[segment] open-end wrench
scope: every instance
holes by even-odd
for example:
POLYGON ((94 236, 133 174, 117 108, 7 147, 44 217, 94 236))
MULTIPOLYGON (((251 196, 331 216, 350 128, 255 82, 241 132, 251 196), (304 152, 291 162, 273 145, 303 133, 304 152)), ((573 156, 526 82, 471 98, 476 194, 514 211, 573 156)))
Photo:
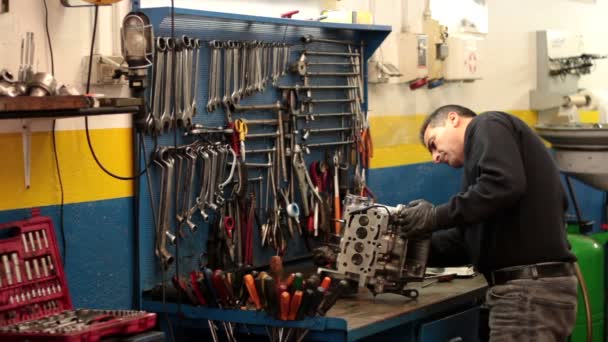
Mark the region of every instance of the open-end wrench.
POLYGON ((191 110, 191 118, 197 115, 197 103, 196 101, 198 93, 199 74, 200 66, 200 54, 201 42, 198 38, 193 40, 193 47, 194 51, 193 56, 195 66, 195 70, 193 76, 194 78, 192 95, 191 110))
POLYGON ((189 210, 192 204, 192 190, 194 179, 196 167, 197 155, 191 147, 186 150, 186 157, 190 163, 187 177, 188 187, 186 192, 184 205, 185 211, 185 222, 189 229, 193 232, 197 230, 197 226, 191 221, 191 217, 193 212, 189 210))
POLYGON ((180 40, 176 40, 175 53, 175 83, 174 114, 176 122, 179 127, 183 127, 184 119, 184 109, 183 105, 184 95, 184 59, 186 47, 183 39, 178 39, 180 40))
POLYGON ((232 103, 232 94, 231 89, 232 75, 233 63, 234 41, 227 41, 224 46, 223 75, 224 73, 223 82, 224 89, 223 93, 222 102, 224 106, 229 107, 232 103))
POLYGON ((239 81, 241 77, 240 68, 240 42, 234 42, 231 48, 232 50, 232 54, 233 62, 232 60, 233 68, 233 91, 231 94, 232 104, 236 104, 240 101, 239 85, 239 81))
POLYGON ((191 119, 192 115, 191 110, 192 75, 193 69, 192 61, 193 47, 193 40, 184 35, 181 37, 183 50, 182 53, 182 95, 180 101, 182 105, 183 114, 179 123, 182 127, 189 127, 191 124, 191 119))
POLYGON ((157 216, 157 222, 158 222, 155 241, 155 255, 159 258, 162 265, 165 270, 174 261, 173 257, 166 248, 165 222, 166 222, 164 217, 166 210, 165 210, 167 195, 167 186, 168 177, 167 179, 168 170, 167 165, 163 159, 163 155, 166 153, 166 148, 159 148, 156 154, 154 161, 161 169, 161 174, 160 178, 161 182, 160 189, 159 204, 157 216))
POLYGON ((172 38, 165 38, 166 53, 165 74, 164 90, 163 105, 164 106, 162 114, 160 116, 160 125, 164 131, 166 131, 171 128, 173 117, 172 94, 171 89, 172 91, 173 59, 174 55, 175 43, 172 38))
POLYGON ((212 113, 215 109, 214 103, 215 91, 215 60, 217 57, 216 50, 215 45, 216 47, 216 41, 209 41, 209 50, 210 50, 208 74, 208 101, 206 106, 207 112, 212 113))
POLYGON ((163 85, 165 81, 164 79, 165 73, 165 61, 167 57, 166 48, 166 40, 161 37, 156 37, 156 53, 154 69, 154 87, 152 93, 152 111, 154 126, 154 132, 158 134, 162 129, 160 117, 163 108, 164 90, 163 85))
POLYGON ((201 146, 197 152, 200 158, 199 159, 201 162, 202 176, 200 180, 201 188, 199 195, 196 199, 196 205, 190 209, 191 215, 194 211, 194 210, 198 209, 204 221, 207 222, 209 218, 209 215, 206 211, 206 206, 208 190, 209 181, 210 161, 210 157, 205 147, 201 146))

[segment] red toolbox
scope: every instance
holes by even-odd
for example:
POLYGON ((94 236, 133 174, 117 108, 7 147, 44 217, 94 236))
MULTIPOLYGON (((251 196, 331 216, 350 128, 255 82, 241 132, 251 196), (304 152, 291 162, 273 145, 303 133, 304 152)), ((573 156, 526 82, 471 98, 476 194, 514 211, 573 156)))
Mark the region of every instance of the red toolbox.
POLYGON ((141 311, 123 310, 113 310, 73 309, 55 235, 52 220, 48 217, 40 216, 39 209, 32 209, 32 218, 0 225, 0 341, 6 342, 11 341, 99 341, 103 336, 133 334, 151 329, 156 323, 156 314, 141 311))

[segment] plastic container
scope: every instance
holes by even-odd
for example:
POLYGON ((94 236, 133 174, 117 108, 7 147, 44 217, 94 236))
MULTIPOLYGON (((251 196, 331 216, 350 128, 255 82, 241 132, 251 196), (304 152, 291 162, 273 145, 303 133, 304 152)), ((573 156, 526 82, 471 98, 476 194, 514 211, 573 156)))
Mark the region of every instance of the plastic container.
POLYGON ((39 210, 33 209, 32 218, 0 225, 0 341, 6 342, 15 341, 77 341, 84 342, 100 340, 103 336, 131 334, 148 330, 156 325, 156 314, 141 311, 73 309, 51 218, 39 216, 39 210))
MULTIPOLYGON (((605 269, 604 246, 591 237, 579 234, 568 234, 568 239, 572 247, 573 253, 577 256, 579 265, 587 286, 591 308, 593 341, 599 342, 604 341, 605 327, 605 269)), ((585 311, 585 306, 580 288, 579 287, 577 316, 575 326, 571 340, 573 342, 586 342, 587 336, 586 328, 587 322, 585 311)))

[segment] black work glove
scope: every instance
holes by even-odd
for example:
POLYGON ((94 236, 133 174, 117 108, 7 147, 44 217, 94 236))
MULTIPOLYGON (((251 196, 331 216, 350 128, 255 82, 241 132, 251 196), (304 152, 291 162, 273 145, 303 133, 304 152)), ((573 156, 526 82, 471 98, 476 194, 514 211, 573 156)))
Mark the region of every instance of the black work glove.
POLYGON ((436 226, 435 206, 426 200, 419 199, 411 202, 406 206, 403 207, 398 213, 398 224, 401 236, 404 238, 426 237, 430 235, 436 226))

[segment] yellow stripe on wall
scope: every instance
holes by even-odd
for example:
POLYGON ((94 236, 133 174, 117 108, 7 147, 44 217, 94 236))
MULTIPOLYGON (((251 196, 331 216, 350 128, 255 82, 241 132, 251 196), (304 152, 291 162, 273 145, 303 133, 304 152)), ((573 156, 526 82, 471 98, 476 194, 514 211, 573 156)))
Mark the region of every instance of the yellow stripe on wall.
MULTIPOLYGON (((48 132, 37 132, 31 134, 31 175, 30 188, 26 189, 24 183, 24 169, 21 134, 0 134, 0 155, 4 156, 4 161, 0 169, 0 184, 3 194, 0 198, 0 210, 14 209, 59 204, 61 194, 55 164, 52 141, 52 134, 48 132)), ((81 130, 75 131, 58 131, 56 135, 57 147, 66 203, 84 202, 133 196, 133 181, 119 181, 105 174, 96 164, 88 148, 85 132, 81 130)), ((120 129, 102 129, 90 131, 91 140, 97 156, 103 165, 113 173, 123 176, 133 175, 132 144, 131 128, 120 129)))

